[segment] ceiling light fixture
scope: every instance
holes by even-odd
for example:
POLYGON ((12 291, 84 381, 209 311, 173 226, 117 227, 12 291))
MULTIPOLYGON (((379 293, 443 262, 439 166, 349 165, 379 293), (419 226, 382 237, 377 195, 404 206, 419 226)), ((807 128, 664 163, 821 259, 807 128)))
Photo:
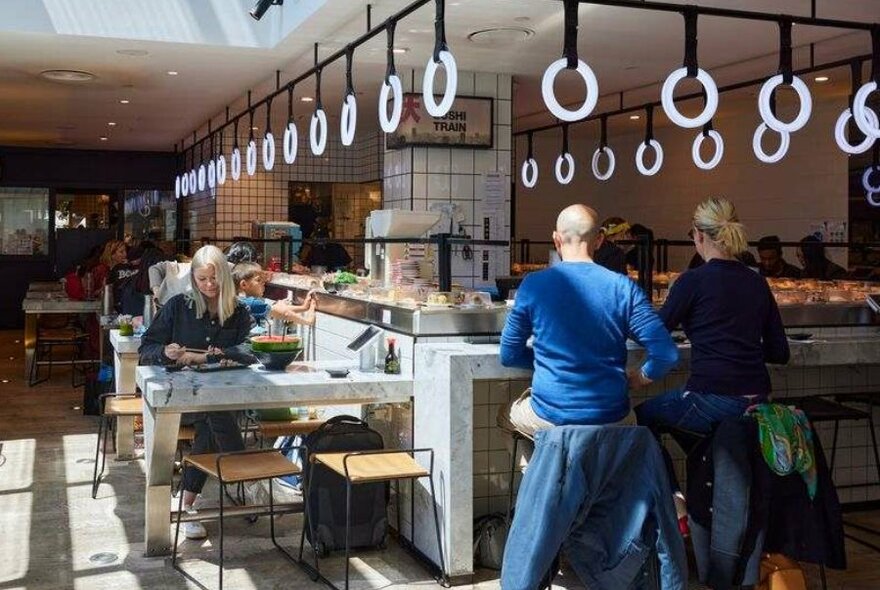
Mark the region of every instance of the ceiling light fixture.
POLYGON ((126 105, 130 103, 130 100, 126 99, 121 99, 119 100, 120 104, 126 105))
POLYGON ((108 126, 113 127, 117 125, 117 123, 112 121, 110 122, 108 122, 108 126))
POLYGON ((309 96, 304 96, 300 98, 301 102, 304 102, 309 103, 314 101, 313 97, 309 96))
POLYGON ((178 74, 178 72, 176 71, 167 71, 167 75, 172 76, 177 76, 178 74))
POLYGON ((283 5, 283 0, 257 0, 253 8, 249 11, 249 15, 253 18, 258 21, 261 19, 271 6, 276 5, 283 5))
POLYGON ((410 50, 409 49, 405 47, 395 47, 392 51, 396 54, 402 54, 406 53, 410 50))
POLYGON ((43 71, 39 74, 42 78, 57 82, 74 83, 88 82, 93 80, 97 77, 90 72, 77 70, 57 69, 43 71))
POLYGON ((492 45, 499 44, 511 44, 523 41, 534 36, 535 32, 534 30, 522 27, 496 27, 488 29, 478 30, 467 35, 468 40, 476 44, 492 45))
POLYGON ((831 79, 827 76, 818 76, 814 78, 814 81, 820 83, 828 82, 831 79))
POLYGON ((106 136, 101 136, 99 137, 100 141, 107 141, 108 139, 108 137, 106 136))
POLYGON ((629 119, 632 120, 638 120, 640 119, 640 115, 634 114, 635 115, 630 115, 629 119))

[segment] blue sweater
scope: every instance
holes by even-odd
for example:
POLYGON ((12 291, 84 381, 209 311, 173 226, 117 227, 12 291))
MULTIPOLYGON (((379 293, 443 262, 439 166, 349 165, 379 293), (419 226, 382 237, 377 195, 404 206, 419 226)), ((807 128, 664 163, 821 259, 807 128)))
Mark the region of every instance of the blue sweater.
POLYGON ((662 378, 678 361, 678 352, 669 334, 637 284, 625 276, 615 273, 593 263, 564 262, 550 268, 527 275, 517 291, 515 305, 508 316, 501 340, 501 360, 504 365, 533 369, 531 404, 536 415, 556 425, 596 425, 616 422, 624 418, 630 409, 626 371, 627 353, 626 341, 629 337, 647 348, 647 359, 641 370, 651 380, 662 378), (534 339, 531 349, 525 344, 532 335, 534 339))
POLYGON ((789 359, 789 347, 777 305, 765 279, 738 261, 714 260, 684 273, 675 281, 660 314, 669 330, 681 325, 692 345, 690 375, 686 388, 690 391, 723 395, 754 395, 766 397, 772 389, 765 363, 786 364, 789 359))

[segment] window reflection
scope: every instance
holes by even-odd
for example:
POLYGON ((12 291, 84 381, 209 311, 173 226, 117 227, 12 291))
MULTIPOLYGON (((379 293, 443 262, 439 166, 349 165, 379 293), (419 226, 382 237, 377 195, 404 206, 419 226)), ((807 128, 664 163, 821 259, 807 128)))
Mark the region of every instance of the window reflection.
POLYGON ((49 203, 49 189, 33 188, 0 188, 0 252, 5 255, 48 255, 49 203))

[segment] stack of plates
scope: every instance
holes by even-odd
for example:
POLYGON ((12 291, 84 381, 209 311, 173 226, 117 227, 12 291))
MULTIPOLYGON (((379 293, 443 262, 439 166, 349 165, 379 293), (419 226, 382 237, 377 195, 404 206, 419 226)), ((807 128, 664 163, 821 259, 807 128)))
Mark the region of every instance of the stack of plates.
POLYGON ((391 278, 393 283, 401 285, 413 284, 414 280, 420 278, 419 271, 419 265, 418 261, 404 260, 395 260, 392 264, 391 278))

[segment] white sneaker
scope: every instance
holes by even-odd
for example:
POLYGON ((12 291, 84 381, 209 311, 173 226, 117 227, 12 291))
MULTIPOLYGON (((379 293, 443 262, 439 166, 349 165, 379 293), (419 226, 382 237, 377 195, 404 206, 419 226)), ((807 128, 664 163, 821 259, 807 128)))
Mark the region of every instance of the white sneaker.
POLYGON ((193 521, 180 523, 185 537, 185 538, 193 540, 204 539, 207 537, 207 533, 206 529, 201 522, 193 521))

